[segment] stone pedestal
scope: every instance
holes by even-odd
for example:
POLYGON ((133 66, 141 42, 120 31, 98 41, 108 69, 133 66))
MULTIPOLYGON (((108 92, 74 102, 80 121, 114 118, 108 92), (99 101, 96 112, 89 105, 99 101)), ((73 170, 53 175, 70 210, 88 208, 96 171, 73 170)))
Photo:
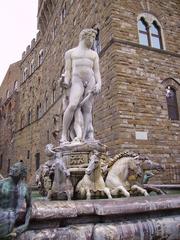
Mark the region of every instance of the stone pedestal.
POLYGON ((107 151, 107 147, 99 142, 95 141, 93 142, 76 143, 62 144, 58 147, 54 148, 54 150, 58 152, 58 151, 62 153, 63 160, 66 165, 66 166, 70 172, 71 180, 74 187, 75 187, 77 183, 81 180, 85 173, 85 169, 87 168, 90 157, 94 150, 104 153, 107 151))
POLYGON ((81 180, 85 173, 85 169, 87 168, 88 164, 88 163, 90 152, 88 151, 85 152, 63 151, 63 159, 66 164, 66 165, 70 172, 70 178, 73 185, 75 187, 80 180, 81 180))

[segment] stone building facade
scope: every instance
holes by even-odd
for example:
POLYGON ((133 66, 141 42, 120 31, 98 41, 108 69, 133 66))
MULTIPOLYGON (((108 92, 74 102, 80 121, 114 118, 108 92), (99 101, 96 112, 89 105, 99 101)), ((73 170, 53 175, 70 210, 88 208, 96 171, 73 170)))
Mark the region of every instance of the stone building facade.
POLYGON ((4 174, 4 175, 8 172, 9 168, 12 163, 12 159, 14 159, 15 145, 14 146, 15 140, 15 135, 17 127, 17 119, 19 102, 18 101, 19 82, 20 76, 20 61, 10 65, 8 70, 1 85, 0 90, 0 172, 4 174))
MULTIPOLYGON (((180 27, 179 23, 180 11, 180 0, 165 1, 141 0, 136 1, 130 0, 126 1, 114 0, 91 1, 79 0, 43 0, 38 2, 38 13, 37 17, 39 32, 23 54, 20 63, 21 74, 19 79, 20 89, 18 95, 19 100, 14 141, 15 146, 14 155, 16 159, 23 159, 29 167, 29 178, 33 177, 35 171, 46 159, 44 152, 45 145, 50 142, 57 145, 60 136, 62 124, 62 89, 60 85, 60 77, 64 70, 64 54, 68 49, 77 45, 80 31, 84 28, 94 27, 98 30, 95 47, 99 54, 102 79, 102 93, 95 98, 94 115, 95 137, 109 147, 109 152, 113 155, 120 151, 129 150, 142 153, 163 164, 166 168, 165 172, 157 176, 156 182, 171 183, 180 183, 180 123, 179 119, 180 107, 180 27)), ((1 146, 4 144, 1 139, 1 146)))

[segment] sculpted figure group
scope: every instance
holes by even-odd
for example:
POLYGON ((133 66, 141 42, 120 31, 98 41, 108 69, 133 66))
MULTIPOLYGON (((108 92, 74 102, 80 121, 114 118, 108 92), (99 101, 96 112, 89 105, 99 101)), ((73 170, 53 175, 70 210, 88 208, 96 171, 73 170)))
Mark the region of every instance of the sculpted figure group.
MULTIPOLYGON (((99 59, 98 55, 92 48, 97 32, 93 29, 84 29, 80 34, 78 46, 67 51, 65 55, 65 73, 61 83, 64 92, 63 105, 63 121, 62 134, 59 149, 55 149, 51 143, 46 146, 46 153, 52 159, 40 166, 36 174, 36 181, 40 189, 40 192, 50 200, 71 200, 72 198, 89 199, 93 197, 100 196, 106 197, 110 199, 121 195, 127 197, 134 194, 141 194, 147 196, 149 191, 155 191, 161 195, 161 190, 146 186, 146 190, 143 183, 147 183, 147 180, 154 175, 146 170, 162 170, 161 165, 153 162, 146 158, 133 153, 124 153, 116 155, 113 159, 106 154, 96 150, 102 148, 101 144, 94 139, 94 133, 92 112, 94 96, 101 91, 101 78, 99 68, 99 59), (69 145, 78 146, 82 146, 81 143, 85 143, 89 147, 88 151, 89 155, 88 164, 81 170, 84 174, 78 183, 73 185, 71 179, 71 171, 68 169, 63 157, 63 146, 67 147, 69 145), (90 148, 95 145, 94 149, 90 148)), ((9 177, 5 179, 0 176, 0 206, 0 238, 4 239, 18 235, 27 229, 29 223, 31 211, 31 200, 30 193, 27 186, 24 181, 27 173, 22 161, 13 165, 10 169, 9 177), (20 213, 25 213, 24 218, 20 213), (21 224, 22 218, 25 223, 21 224)))
POLYGON ((94 153, 90 159, 88 167, 82 180, 77 184, 76 191, 79 192, 81 197, 85 197, 90 200, 92 192, 104 192, 107 196, 109 198, 121 196, 129 197, 131 193, 131 195, 135 195, 140 194, 145 196, 149 195, 147 190, 154 191, 159 194, 164 194, 159 189, 149 188, 145 189, 143 185, 147 170, 155 170, 159 171, 164 170, 160 164, 152 162, 152 161, 145 157, 142 157, 137 154, 125 152, 126 153, 118 154, 113 158, 109 158, 107 155, 94 153), (105 156, 105 162, 102 161, 105 156))
MULTIPOLYGON (((114 158, 110 158, 107 154, 98 152, 97 150, 91 152, 88 165, 86 169, 84 169, 85 174, 79 182, 73 188, 70 176, 70 171, 66 167, 61 154, 54 153, 51 164, 48 162, 41 167, 41 172, 37 172, 38 183, 40 187, 41 191, 45 188, 45 179, 43 176, 48 176, 44 173, 47 172, 47 166, 49 163, 49 174, 49 178, 52 183, 47 186, 52 186, 45 190, 44 191, 46 196, 50 199, 67 199, 69 200, 75 197, 82 199, 90 199, 93 197, 97 197, 101 196, 110 198, 115 197, 123 196, 128 197, 131 195, 141 195, 148 196, 149 194, 148 192, 154 191, 158 194, 164 194, 160 189, 151 188, 153 187, 147 185, 145 186, 142 184, 147 183, 147 179, 153 176, 151 171, 154 170, 160 171, 163 170, 162 166, 158 163, 153 162, 147 158, 134 153, 125 152, 120 154, 116 154, 114 158), (50 176, 52 176, 52 171, 54 176, 52 179, 50 176)), ((53 145, 48 145, 48 147, 52 153, 53 145)))

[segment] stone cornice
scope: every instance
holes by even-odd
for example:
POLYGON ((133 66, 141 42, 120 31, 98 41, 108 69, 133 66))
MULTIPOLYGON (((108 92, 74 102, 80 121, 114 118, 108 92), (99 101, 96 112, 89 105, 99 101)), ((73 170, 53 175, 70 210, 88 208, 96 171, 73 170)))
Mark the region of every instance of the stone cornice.
POLYGON ((158 49, 146 46, 141 45, 138 43, 133 42, 119 39, 115 38, 112 38, 101 51, 99 55, 101 57, 102 57, 108 48, 112 46, 111 45, 115 44, 120 45, 124 45, 131 46, 133 47, 142 49, 158 53, 166 55, 171 55, 169 56, 180 58, 180 54, 165 50, 161 49, 158 49))

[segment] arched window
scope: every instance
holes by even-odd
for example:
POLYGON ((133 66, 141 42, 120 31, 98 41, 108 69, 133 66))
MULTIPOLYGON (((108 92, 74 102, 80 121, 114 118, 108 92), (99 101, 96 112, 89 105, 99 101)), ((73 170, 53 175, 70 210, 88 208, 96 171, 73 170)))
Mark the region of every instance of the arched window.
POLYGON ((66 16, 66 2, 62 8, 60 16, 61 20, 61 22, 62 24, 66 16))
POLYGON ((150 44, 150 40, 149 35, 148 25, 145 21, 144 18, 141 18, 138 22, 139 39, 140 44, 147 46, 151 45, 150 44))
POLYGON ((8 159, 7 172, 8 174, 10 169, 11 163, 11 159, 8 159))
POLYGON ((35 160, 36 170, 39 169, 40 165, 40 153, 39 152, 35 154, 35 160))
POLYGON ((52 102, 54 103, 56 99, 56 83, 57 82, 53 81, 52 88, 52 102))
POLYGON ((98 31, 97 32, 95 40, 93 46, 93 50, 97 52, 98 53, 100 53, 101 49, 100 38, 99 34, 100 36, 100 32, 98 28, 94 30, 98 31))
POLYGON ((51 41, 51 33, 49 33, 46 39, 46 44, 49 45, 51 41))
POLYGON ((25 119, 24 114, 21 114, 20 123, 20 128, 23 128, 24 126, 24 121, 25 119))
POLYGON ((167 86, 166 91, 166 98, 167 102, 168 114, 170 120, 179 120, 179 115, 177 102, 176 91, 172 86, 167 86))
POLYGON ((44 50, 42 48, 39 53, 39 55, 38 59, 39 65, 41 65, 43 61, 44 57, 44 50))
POLYGON ((47 143, 51 142, 50 141, 50 133, 48 129, 47 131, 47 143))
POLYGON ((25 81, 28 77, 28 69, 26 67, 23 72, 23 81, 25 81))
POLYGON ((143 13, 138 16, 138 27, 139 43, 145 46, 148 46, 159 49, 163 49, 163 45, 164 45, 162 33, 162 28, 159 22, 156 17, 151 14, 147 13, 143 13))
POLYGON ((33 59, 30 64, 30 74, 32 74, 35 70, 35 64, 34 59, 33 59))
POLYGON ((11 113, 12 107, 11 101, 8 106, 8 113, 11 113))
POLYGON ((150 28, 151 38, 151 46, 155 48, 162 49, 162 45, 161 32, 160 28, 154 20, 150 28))
POLYGON ((57 34, 58 26, 57 17, 54 22, 53 31, 53 40, 55 38, 57 34))
POLYGON ((13 87, 14 91, 16 91, 18 90, 18 82, 17 79, 14 83, 14 89, 13 87))
POLYGON ((2 115, 5 120, 6 118, 6 111, 4 106, 2 106, 2 115))
POLYGON ((44 110, 46 111, 48 107, 48 94, 46 90, 44 100, 44 110))
POLYGON ((6 98, 7 100, 10 96, 10 93, 8 89, 6 92, 6 98))
POLYGON ((38 120, 41 116, 41 104, 40 102, 37 106, 36 111, 36 117, 38 120))
POLYGON ((0 157, 0 169, 2 169, 3 165, 3 154, 1 154, 0 157))
POLYGON ((32 121, 32 111, 29 107, 27 117, 27 124, 30 124, 32 121))
POLYGON ((41 81, 41 77, 39 75, 38 80, 38 85, 40 85, 41 81))

